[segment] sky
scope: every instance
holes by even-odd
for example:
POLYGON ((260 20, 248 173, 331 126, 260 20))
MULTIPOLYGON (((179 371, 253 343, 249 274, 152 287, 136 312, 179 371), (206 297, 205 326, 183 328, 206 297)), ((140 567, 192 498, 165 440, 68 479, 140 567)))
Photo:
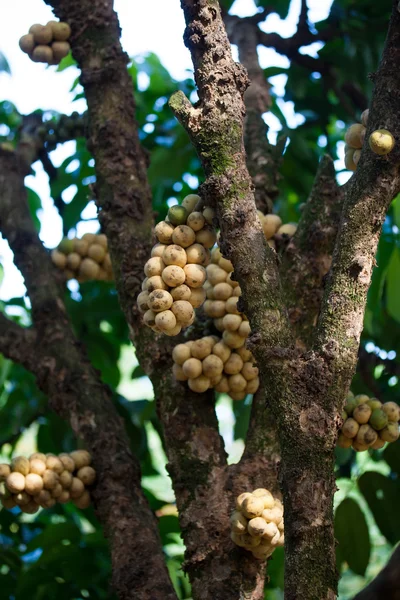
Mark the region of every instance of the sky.
MULTIPOLYGON (((81 112, 85 110, 85 100, 74 101, 70 89, 79 72, 72 68, 60 73, 55 72, 57 68, 31 62, 27 56, 19 50, 18 39, 27 32, 33 23, 44 23, 54 18, 51 9, 41 0, 14 0, 9 2, 0 22, 0 50, 8 60, 12 75, 0 73, 0 99, 12 101, 21 113, 28 113, 36 109, 55 110, 68 114, 75 110, 81 112)), ((114 4, 119 16, 122 32, 122 46, 131 57, 151 51, 159 55, 164 65, 176 79, 183 79, 192 69, 190 55, 183 43, 184 20, 179 0, 153 0, 141 3, 130 0, 115 0, 114 4)), ((25 183, 37 192, 42 199, 43 211, 38 215, 41 221, 40 236, 47 248, 56 247, 62 236, 61 221, 50 197, 48 179, 40 163, 34 163, 35 176, 28 176, 25 183)), ((5 275, 0 287, 0 300, 23 295, 25 288, 22 277, 12 263, 12 254, 6 242, 0 238, 0 261, 4 268, 5 275)), ((300 0, 293 0, 288 18, 284 21, 271 14, 261 28, 267 32, 277 31, 284 37, 289 37, 295 32, 300 6, 300 0)), ((326 18, 332 0, 308 0, 310 20, 314 22, 326 18)), ((260 48, 259 53, 261 66, 288 66, 288 59, 279 55, 272 49, 260 48)), ((240 16, 254 14, 257 10, 253 0, 236 0, 231 12, 240 16)), ((59 146, 50 156, 57 167, 73 151, 74 141, 59 146)), ((282 107, 291 127, 300 122, 301 116, 295 114, 289 102, 282 107)), ((266 118, 273 137, 279 129, 279 121, 269 114, 266 118)), ((96 223, 92 221, 78 228, 78 234, 82 235, 85 231, 98 229, 96 223)), ((273 82, 278 92, 283 89, 286 75, 274 77, 273 82)), ((314 44, 303 51, 314 55, 320 45, 314 44)), ((94 205, 88 207, 86 217, 96 216, 94 205)))

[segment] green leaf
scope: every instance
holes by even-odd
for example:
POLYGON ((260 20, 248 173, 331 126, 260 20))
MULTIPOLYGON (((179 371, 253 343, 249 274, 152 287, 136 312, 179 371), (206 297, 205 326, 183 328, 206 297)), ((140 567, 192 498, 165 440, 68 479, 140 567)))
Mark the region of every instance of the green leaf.
POLYGON ((11 74, 11 70, 10 69, 9 64, 3 53, 0 52, 0 72, 4 72, 10 74, 11 74))
POLYGON ((400 540, 400 514, 398 509, 400 488, 398 482, 392 480, 379 473, 370 471, 363 474, 358 481, 359 488, 366 500, 378 527, 382 533, 390 543, 394 544, 400 540))
POLYGON ((42 208, 41 200, 37 193, 31 189, 27 187, 28 201, 29 208, 37 231, 39 232, 41 225, 40 221, 37 216, 37 211, 42 208))
POLYGON ((389 315, 393 317, 396 321, 400 322, 400 253, 398 249, 394 248, 387 271, 386 280, 386 305, 389 315))
POLYGON ((370 542, 368 528, 364 514, 356 501, 351 498, 345 498, 338 507, 335 514, 335 534, 339 544, 339 549, 341 556, 348 564, 352 571, 359 575, 364 575, 369 562, 370 554, 370 542))
POLYGON ((393 472, 400 474, 400 443, 389 443, 383 452, 383 457, 390 467, 393 472))

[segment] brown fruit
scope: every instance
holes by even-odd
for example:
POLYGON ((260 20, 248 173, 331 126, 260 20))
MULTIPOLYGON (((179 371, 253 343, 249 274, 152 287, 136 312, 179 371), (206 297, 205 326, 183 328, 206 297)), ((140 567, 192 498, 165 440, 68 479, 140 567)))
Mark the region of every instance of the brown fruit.
POLYGON ((64 468, 64 466, 62 462, 58 457, 54 456, 48 456, 46 462, 46 468, 49 469, 53 470, 55 473, 59 474, 63 472, 64 468))
POLYGON ((183 372, 187 378, 194 379, 198 377, 202 374, 202 363, 199 359, 195 358, 189 358, 184 362, 182 366, 183 372))
POLYGON ((31 497, 29 494, 24 491, 22 491, 14 496, 14 499, 17 505, 21 507, 28 504, 30 501, 31 497))
POLYGON ((197 393, 202 393, 209 389, 210 385, 210 379, 204 375, 199 375, 197 378, 193 379, 189 378, 188 381, 189 388, 193 391, 197 393))
POLYGON ((26 476, 25 481, 25 491, 32 496, 36 495, 42 491, 43 487, 43 479, 39 474, 31 473, 26 476))
MULTIPOLYGON (((96 243, 89 245, 87 252, 87 255, 97 263, 101 263, 104 259, 106 255, 106 248, 100 244, 96 243)), ((149 276, 147 273, 145 274, 149 276)), ((159 273, 154 273, 157 274, 159 273)))
POLYGON ((32 61, 40 63, 51 63, 54 57, 52 49, 48 46, 42 45, 38 45, 33 49, 31 56, 32 61))
POLYGON ((76 466, 75 467, 75 462, 71 456, 67 453, 63 453, 59 455, 59 458, 63 464, 65 470, 72 472, 75 470, 76 466))
POLYGON ((190 347, 186 344, 179 344, 174 347, 172 354, 173 359, 175 363, 179 365, 183 365, 183 363, 191 357, 191 351, 190 347))
POLYGON ((387 402, 382 405, 382 409, 385 413, 387 416, 389 421, 394 422, 398 422, 400 418, 400 407, 394 402, 387 402))
POLYGON ((367 424, 362 424, 359 429, 356 437, 356 441, 360 444, 363 444, 369 446, 376 442, 378 438, 378 434, 371 426, 367 424))
POLYGON ((184 327, 188 325, 192 322, 194 315, 194 311, 193 307, 190 302, 183 300, 179 300, 181 301, 176 301, 172 303, 171 310, 175 316, 176 322, 184 327))
POLYGON ((193 307, 193 308, 197 308, 203 305, 204 302, 206 298, 206 292, 204 288, 203 287, 199 287, 197 288, 192 288, 190 296, 188 300, 193 307))
POLYGON ((69 491, 70 496, 72 499, 80 497, 83 493, 84 493, 85 489, 83 482, 77 477, 73 477, 69 491))
POLYGON ((64 41, 56 41, 52 43, 51 47, 54 58, 54 60, 57 64, 59 62, 69 54, 71 48, 69 43, 64 41))
POLYGON ((178 381, 187 381, 188 377, 184 374, 182 366, 176 363, 173 364, 172 370, 174 378, 178 381))
POLYGON ((85 466, 78 470, 77 475, 78 478, 82 481, 85 486, 89 486, 93 484, 96 478, 96 474, 95 470, 91 467, 89 466, 85 466))
POLYGON ((22 492, 25 488, 25 477, 22 473, 18 472, 11 472, 6 479, 6 486, 11 493, 17 493, 22 492))
POLYGON ((281 218, 277 215, 269 214, 264 216, 262 223, 264 234, 267 240, 271 238, 277 232, 279 228, 282 224, 281 218))
POLYGON ((210 252, 200 244, 196 243, 186 248, 187 263, 194 264, 199 264, 203 266, 207 266, 210 262, 210 252))
POLYGON ((84 509, 89 507, 91 502, 89 493, 86 489, 79 498, 74 499, 73 501, 74 505, 80 509, 84 509))
POLYGON ((362 142, 361 135, 363 130, 365 129, 363 125, 358 123, 350 126, 347 130, 345 134, 345 141, 347 145, 351 148, 356 149, 362 147, 362 142))
POLYGON ((52 21, 51 26, 53 34, 54 39, 58 41, 65 41, 70 38, 71 33, 71 29, 68 23, 64 22, 56 22, 52 21))
POLYGON ((76 469, 78 470, 83 467, 85 466, 89 466, 91 463, 91 456, 88 451, 84 450, 78 450, 70 453, 70 458, 74 461, 76 469))
POLYGON ((84 258, 81 263, 79 269, 79 276, 86 280, 94 280, 97 278, 100 268, 100 266, 93 259, 89 258, 84 258))
POLYGON ((14 458, 11 462, 10 469, 13 472, 18 472, 22 474, 23 475, 27 475, 30 471, 30 463, 28 459, 25 457, 19 456, 14 458))
POLYGON ((64 470, 60 475, 60 483, 64 489, 68 489, 71 485, 72 481, 72 474, 69 470, 64 470))
POLYGON ((10 475, 11 471, 10 466, 7 464, 0 464, 0 482, 1 482, 5 481, 8 476, 10 475))
POLYGON ((47 26, 36 24, 30 27, 29 33, 33 34, 34 40, 36 44, 42 45, 46 45, 51 42, 53 38, 53 34, 51 26, 45 25, 47 26))
POLYGON ((46 470, 43 474, 43 480, 44 488, 50 490, 54 489, 58 483, 59 481, 59 475, 54 471, 50 469, 46 469, 46 470))
POLYGON ((22 51, 27 54, 31 54, 35 46, 35 42, 33 34, 27 34, 23 36, 22 36, 19 41, 19 46, 22 51))
POLYGON ((203 374, 207 377, 212 378, 222 374, 224 367, 222 360, 214 354, 211 354, 205 358, 202 363, 203 374))

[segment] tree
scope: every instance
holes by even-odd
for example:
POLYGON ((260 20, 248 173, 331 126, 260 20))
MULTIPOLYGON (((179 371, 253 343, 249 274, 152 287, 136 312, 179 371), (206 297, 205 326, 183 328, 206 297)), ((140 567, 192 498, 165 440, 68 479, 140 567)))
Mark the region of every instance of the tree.
MULTIPOLYGON (((119 41, 119 24, 111 2, 47 0, 60 20, 70 23, 72 54, 79 67, 88 109, 85 148, 80 117, 65 132, 65 119, 54 117, 43 144, 42 113, 22 117, 4 102, 2 109, 15 150, 3 146, 0 156, 0 229, 14 251, 15 263, 24 277, 31 304, 31 326, 3 314, 0 321, 0 349, 3 354, 3 379, 11 382, 6 391, 4 415, 21 414, 17 427, 4 425, 4 442, 15 444, 24 426, 39 421, 38 445, 43 452, 73 449, 75 435, 92 454, 98 478, 92 493, 96 514, 110 545, 113 590, 119 599, 196 598, 232 599, 264 597, 265 563, 231 543, 229 517, 238 494, 264 486, 278 496, 282 489, 285 512, 285 598, 333 599, 337 593, 337 565, 347 562, 356 573, 363 574, 369 561, 369 538, 364 516, 356 501, 346 498, 335 513, 339 546, 336 556, 333 510, 336 473, 349 476, 356 457, 351 449, 334 451, 347 391, 375 394, 383 400, 393 399, 399 369, 396 357, 368 352, 368 343, 397 353, 397 232, 399 183, 397 143, 385 157, 373 153, 365 142, 355 173, 346 185, 337 186, 332 159, 321 155, 321 135, 333 156, 344 133, 336 121, 354 120, 370 105, 366 139, 374 131, 387 128, 398 142, 398 35, 400 23, 397 2, 363 3, 362 9, 345 0, 336 1, 327 20, 313 27, 309 22, 306 2, 302 2, 297 32, 289 39, 263 32, 258 25, 273 11, 285 17, 290 2, 257 3, 261 11, 243 20, 229 14, 230 0, 181 0, 186 22, 185 41, 192 55, 199 102, 193 106, 186 97, 194 87, 188 81, 177 87, 153 56, 147 62, 151 84, 135 105, 131 87, 139 66, 128 64, 119 41), (153 209, 165 217, 167 197, 184 172, 205 176, 199 192, 207 205, 215 208, 221 233, 221 251, 232 263, 252 332, 246 344, 257 360, 262 386, 253 398, 251 409, 243 401, 235 408, 238 429, 249 423, 241 461, 229 465, 215 414, 213 390, 198 394, 172 378, 172 348, 183 339, 156 335, 142 325, 136 302, 152 243, 153 209), (38 157, 48 171, 54 199, 68 234, 88 201, 84 180, 96 173, 91 192, 97 203, 102 230, 107 236, 122 316, 111 285, 99 282, 82 284, 79 300, 67 294, 36 231, 35 214, 39 200, 24 189, 24 177, 38 157), (161 436, 174 489, 191 592, 171 557, 166 562, 163 552, 167 534, 177 530, 176 516, 167 517, 154 495, 144 492, 140 470, 152 474, 143 422, 151 421, 161 436), (262 116, 269 108, 285 121, 267 80, 278 72, 260 68, 256 50, 261 43, 290 58, 286 96, 304 116, 304 124, 289 133, 290 143, 283 157, 285 138, 271 145, 262 116), (133 406, 117 394, 119 352, 129 335, 141 364, 135 376, 146 373, 153 383, 157 408, 146 402, 133 406), (300 220, 294 239, 277 239, 278 253, 267 245, 255 207, 270 213, 274 205, 287 220, 300 220), (68 173, 72 157, 56 172, 47 154, 57 142, 77 137, 78 172, 68 173), (145 138, 135 118, 135 110, 142 125, 149 111, 156 113, 155 130, 145 138), (73 180, 79 189, 72 203, 65 206, 60 193, 73 180), (316 58, 302 53, 301 48, 317 41, 324 43, 316 58), (226 31, 237 46, 242 64, 234 63, 226 31), (159 140, 165 135, 179 160, 167 163, 168 145, 159 140), (151 152, 150 180, 155 188, 153 207, 146 148, 151 152), (170 108, 184 127, 171 124, 170 108), (155 102, 164 95, 170 96, 169 105, 155 102), (377 250, 379 269, 373 270, 377 250), (159 527, 153 509, 159 509, 159 527)), ((5 548, 7 585, 10 597, 21 598, 38 585, 38 597, 78 597, 83 587, 91 597, 109 597, 107 552, 98 529, 89 534, 77 524, 77 511, 55 508, 53 514, 68 518, 62 525, 44 514, 15 532, 14 544, 24 542, 30 550, 52 548, 29 568, 21 566, 21 549, 5 548), (79 555, 78 581, 65 585, 79 555), (57 541, 69 540, 68 551, 57 541), (17 573, 24 573, 16 588, 17 573)), ((391 476, 367 472, 358 481, 382 534, 394 545, 400 533, 395 507, 397 497, 398 445, 390 446, 372 456, 389 464, 391 476)), ((376 595, 394 593, 391 563, 375 583, 376 595)), ((190 335, 199 338, 209 326, 200 315, 190 335)), ((26 307, 22 300, 14 299, 7 304, 26 307)), ((279 557, 267 562, 272 573, 279 557)), ((1 512, 6 525, 14 518, 1 512)))

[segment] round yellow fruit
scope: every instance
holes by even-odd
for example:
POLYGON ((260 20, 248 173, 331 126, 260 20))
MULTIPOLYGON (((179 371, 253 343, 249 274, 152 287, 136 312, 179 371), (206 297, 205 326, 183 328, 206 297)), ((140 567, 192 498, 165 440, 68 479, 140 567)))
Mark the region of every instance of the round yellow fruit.
POLYGON ((188 194, 183 200, 181 204, 183 206, 184 206, 189 214, 193 212, 194 211, 196 206, 201 199, 197 194, 188 194))
POLYGON ((90 466, 86 466, 81 468, 80 468, 77 473, 77 477, 82 481, 85 486, 89 486, 93 484, 96 478, 96 474, 95 470, 91 467, 90 466))
POLYGON ((385 155, 389 153, 393 150, 395 144, 395 140, 392 134, 388 130, 384 129, 380 129, 375 131, 370 135, 369 140, 369 146, 373 152, 379 155, 385 155))
POLYGON ((203 285, 205 281, 206 277, 206 271, 204 267, 198 264, 187 264, 183 269, 185 277, 186 284, 192 288, 197 288, 203 285))
POLYGON ((74 461, 76 470, 77 469, 79 469, 85 466, 89 466, 91 463, 91 456, 89 452, 85 450, 77 450, 70 453, 70 458, 74 461))
POLYGON ((13 458, 11 462, 10 469, 13 472, 18 472, 26 476, 30 471, 30 463, 28 459, 25 457, 19 456, 14 458, 13 458))
POLYGON ((202 363, 202 367, 203 373, 206 377, 212 378, 222 374, 224 367, 222 360, 214 354, 211 354, 205 358, 202 363))
POLYGON ((195 242, 196 236, 195 232, 189 226, 185 225, 178 225, 174 230, 172 235, 172 239, 173 243, 178 245, 182 247, 182 248, 186 248, 190 246, 195 242))
POLYGON ((167 285, 171 287, 175 287, 185 283, 185 271, 180 266, 172 265, 168 265, 163 271, 161 276, 163 280, 167 285))
POLYGON ((155 233, 159 241, 164 244, 170 244, 172 240, 172 236, 174 231, 173 225, 164 221, 160 221, 155 227, 155 233))
POLYGON ((196 242, 202 245, 208 249, 213 247, 217 240, 217 235, 214 229, 208 226, 206 226, 195 234, 195 238, 196 242))
POLYGON ((188 299, 193 308, 198 308, 203 305, 204 302, 206 298, 206 292, 204 288, 203 287, 200 287, 196 288, 192 288, 190 296, 188 299))
POLYGON ((25 477, 22 473, 18 472, 11 472, 6 479, 6 486, 11 493, 17 493, 22 492, 25 488, 25 477))
POLYGON ((192 295, 192 291, 190 287, 185 284, 182 284, 178 286, 171 289, 170 292, 174 301, 183 300, 187 300, 191 302, 191 303, 193 307, 193 304, 191 300, 192 295))
POLYGON ((194 316, 194 311, 193 307, 190 302, 183 300, 179 300, 172 303, 171 310, 174 315, 175 315, 176 321, 179 325, 185 326, 189 325, 192 321, 194 316))
POLYGON ((255 497, 250 494, 250 496, 246 497, 243 501, 241 505, 241 511, 246 518, 252 519, 256 517, 261 517, 264 509, 264 503, 262 498, 255 497))
POLYGON ((173 297, 168 291, 164 290, 155 290, 150 293, 148 299, 148 303, 150 310, 157 313, 163 311, 168 310, 172 306, 173 302, 173 297))
POLYGON ((32 496, 38 494, 43 488, 43 480, 40 475, 33 473, 29 473, 25 478, 25 491, 32 496))
POLYGON ((162 255, 162 259, 166 265, 176 265, 183 268, 187 264, 188 260, 187 254, 184 248, 176 244, 167 245, 162 255))
POLYGON ((59 62, 69 54, 71 48, 69 43, 64 41, 56 41, 52 43, 51 47, 53 54, 54 58, 54 62, 57 63, 59 62))
POLYGON ((193 391, 197 393, 204 393, 209 388, 210 384, 210 379, 204 375, 200 375, 194 379, 190 378, 189 377, 188 382, 189 388, 193 391))
POLYGON ((241 315, 232 314, 228 314, 223 317, 223 321, 222 321, 224 329, 228 330, 229 331, 238 331, 240 326, 242 325, 243 320, 241 315))
POLYGON ((73 477, 72 480, 69 490, 70 497, 73 499, 77 498, 81 496, 85 490, 85 487, 82 481, 77 477, 73 477))
POLYGON ((175 363, 179 365, 183 365, 183 363, 191 357, 191 352, 190 347, 186 344, 179 344, 174 347, 172 354, 173 359, 175 363))
POLYGON ((347 130, 345 136, 345 143, 352 148, 356 149, 362 147, 362 140, 361 135, 363 130, 365 129, 363 125, 358 123, 350 126, 347 130))
POLYGON ((187 225, 189 226, 196 232, 200 230, 204 227, 205 223, 205 219, 202 213, 195 211, 197 212, 193 212, 188 216, 187 221, 187 225))
POLYGON ((209 251, 201 244, 196 243, 186 248, 187 262, 191 264, 199 264, 203 266, 207 266, 210 262, 210 255, 209 251))

